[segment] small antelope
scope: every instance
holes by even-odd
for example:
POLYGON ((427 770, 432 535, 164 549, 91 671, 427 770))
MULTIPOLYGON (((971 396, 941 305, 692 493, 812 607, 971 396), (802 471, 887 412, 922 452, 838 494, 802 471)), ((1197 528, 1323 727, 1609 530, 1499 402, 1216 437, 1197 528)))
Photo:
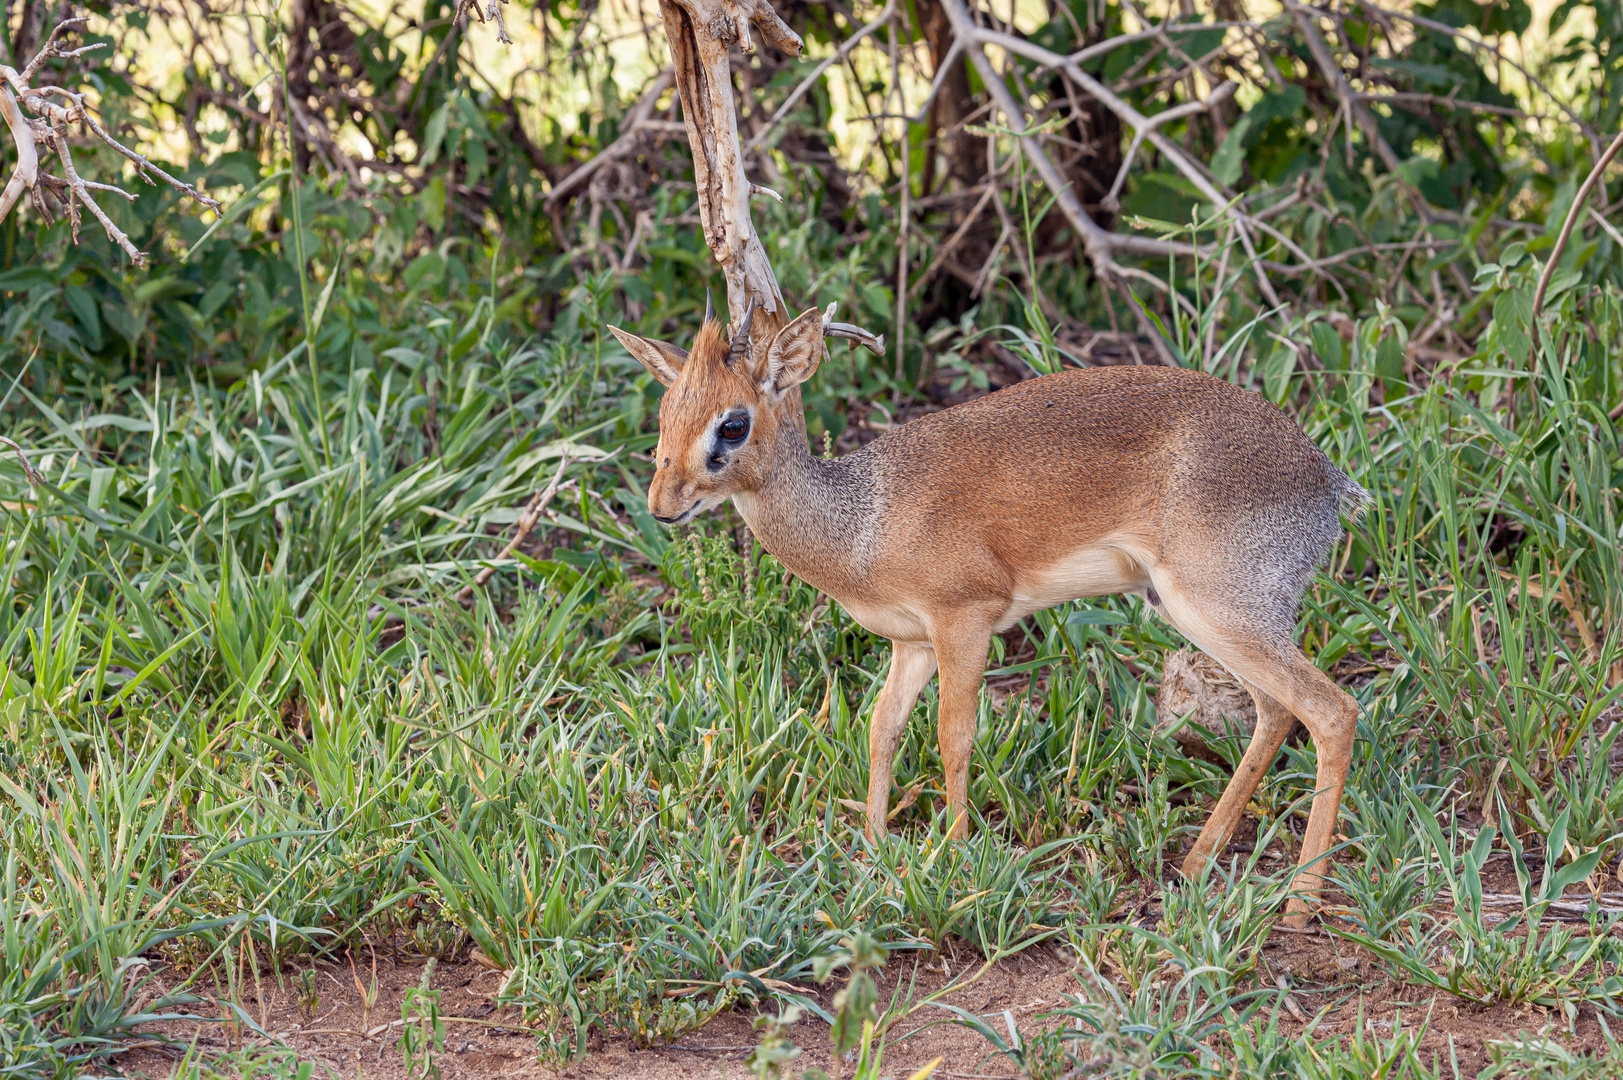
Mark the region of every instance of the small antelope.
MULTIPOLYGON (((909 421, 852 454, 826 461, 811 454, 802 424, 799 384, 812 377, 825 353, 822 314, 813 307, 782 328, 764 351, 750 347, 753 305, 728 342, 717 322, 707 316, 690 352, 609 327, 626 349, 666 386, 648 507, 662 523, 681 524, 730 497, 758 540, 791 571, 838 601, 863 626, 892 640, 893 662, 872 714, 867 818, 870 836, 886 831, 894 755, 915 701, 934 671, 940 671, 938 735, 954 837, 966 834, 968 770, 990 637, 1036 610, 1084 597, 1134 592, 1242 681, 1257 705, 1257 725, 1243 759, 1182 868, 1191 877, 1226 846, 1251 796, 1297 717, 1317 748, 1317 787, 1301 852, 1301 892, 1311 897, 1323 887, 1315 866, 1331 844, 1356 729, 1357 705, 1293 641, 1297 607, 1308 581, 1342 537, 1341 514, 1356 515, 1369 498, 1282 412, 1260 396, 1199 372, 1158 366, 1069 370, 1012 385, 992 395, 909 421)), ((1296 899, 1288 912, 1300 924, 1311 909, 1296 899)))

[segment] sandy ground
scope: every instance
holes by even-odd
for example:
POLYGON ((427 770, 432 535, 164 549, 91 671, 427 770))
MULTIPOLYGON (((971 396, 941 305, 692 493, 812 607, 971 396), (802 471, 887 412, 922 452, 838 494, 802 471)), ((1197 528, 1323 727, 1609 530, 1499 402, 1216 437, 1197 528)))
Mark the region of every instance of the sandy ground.
MULTIPOLYGON (((1361 1015, 1368 1034, 1386 1036, 1400 1011, 1406 1029, 1430 1021, 1422 1047, 1426 1059, 1458 1057, 1462 1076, 1472 1076, 1488 1062, 1486 1041, 1547 1031, 1575 1050, 1595 1050, 1605 1044, 1594 1013, 1586 1006, 1570 1035, 1558 1017, 1531 1007, 1481 1007, 1389 980, 1380 964, 1359 949, 1324 932, 1294 934, 1276 931, 1264 947, 1261 974, 1286 979, 1305 1018, 1330 1008, 1314 1039, 1349 1036, 1361 1015)), ((465 959, 437 965, 432 980, 448 1019, 445 1051, 438 1060, 444 1077, 629 1078, 741 1078, 749 1076, 742 1061, 757 1039, 748 1009, 730 1010, 671 1046, 639 1047, 625 1037, 594 1035, 588 1055, 555 1073, 538 1062, 534 1035, 520 1028, 514 1010, 498 1010, 491 1001, 501 975, 465 959)), ((244 1009, 286 1045, 340 1077, 362 1080, 405 1080, 398 1025, 403 995, 421 980, 425 960, 387 944, 376 955, 378 994, 371 1011, 365 1009, 348 960, 315 963, 320 1003, 311 1016, 300 1012, 298 968, 267 974, 240 999, 244 1009)), ((989 970, 983 977, 944 999, 985 1017, 1001 1031, 1007 1009, 1028 1033, 1041 1028, 1038 1018, 1086 988, 1070 951, 1039 944, 989 970)), ((940 1056, 936 1077, 1016 1077, 1013 1065, 967 1027, 938 1021, 949 1014, 928 1008, 896 1025, 885 1053, 885 1074, 899 1078, 940 1056)), ((978 957, 960 947, 957 956, 896 953, 880 977, 881 1001, 889 1001, 901 982, 916 1001, 976 968, 978 957)), ((215 1053, 242 1046, 225 1024, 170 1023, 151 1030, 215 1053)), ((183 1051, 150 1045, 117 1056, 112 1063, 128 1076, 168 1077, 183 1051)), ((790 1075, 813 1065, 835 1074, 825 1025, 808 1018, 792 1030, 804 1051, 790 1075)), ((827 1008, 840 985, 838 981, 805 988, 827 1008)), ((1302 1031, 1302 1021, 1282 1011, 1279 1023, 1289 1036, 1302 1031)), ((371 982, 371 958, 355 957, 360 978, 371 982)))

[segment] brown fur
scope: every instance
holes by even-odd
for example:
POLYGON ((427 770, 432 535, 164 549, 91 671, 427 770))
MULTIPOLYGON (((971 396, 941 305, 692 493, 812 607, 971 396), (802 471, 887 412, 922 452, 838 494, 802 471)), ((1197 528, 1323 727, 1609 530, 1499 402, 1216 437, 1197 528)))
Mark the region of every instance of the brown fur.
MULTIPOLYGON (((939 735, 955 836, 966 829, 968 765, 990 635, 1037 609, 1085 596, 1134 591, 1244 683, 1258 705, 1258 727, 1244 760, 1183 867, 1192 875, 1225 846, 1295 715, 1310 730, 1319 752, 1319 784, 1302 850, 1304 868, 1322 859, 1333 834, 1356 725, 1356 705, 1304 656, 1292 639, 1297 603, 1310 577, 1341 536, 1339 510, 1358 506, 1365 496, 1286 415, 1258 396, 1199 372, 1151 367, 1074 370, 1039 378, 896 428, 861 450, 829 462, 813 457, 789 410, 800 410, 795 385, 812 375, 822 354, 820 323, 813 308, 778 333, 761 361, 728 365, 719 326, 706 323, 680 371, 659 369, 674 348, 614 330, 634 355, 671 386, 664 399, 649 509, 663 520, 682 521, 730 496, 758 538, 785 566, 841 603, 858 622, 894 641, 891 671, 871 718, 868 814, 871 832, 884 831, 894 752, 917 695, 938 667, 941 678, 939 735), (718 423, 739 413, 750 416, 749 438, 732 450, 718 442, 718 423)), ((1323 884, 1311 870, 1299 879, 1310 896, 1323 884)))

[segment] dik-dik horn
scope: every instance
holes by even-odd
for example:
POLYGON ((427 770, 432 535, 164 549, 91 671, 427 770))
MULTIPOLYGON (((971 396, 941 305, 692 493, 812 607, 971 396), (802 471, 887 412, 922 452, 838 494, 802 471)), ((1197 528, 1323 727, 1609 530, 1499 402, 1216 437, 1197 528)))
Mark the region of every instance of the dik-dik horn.
MULTIPOLYGON (((691 352, 609 327, 626 349, 666 386, 648 505, 659 521, 681 524, 730 497, 759 541, 791 571, 837 600, 859 624, 893 641, 892 667, 871 716, 868 827, 873 835, 885 831, 894 755, 916 698, 934 671, 940 670, 938 733, 954 836, 966 833, 968 767, 990 637, 1037 610, 1078 598, 1133 592, 1242 681, 1257 703, 1257 727, 1239 767, 1182 868, 1191 875, 1226 844, 1295 717, 1306 726, 1318 752, 1317 788, 1301 851, 1303 895, 1315 895, 1323 884, 1317 866, 1332 841, 1356 728, 1356 702, 1303 654, 1293 639, 1299 597, 1342 535, 1341 514, 1356 514, 1368 498, 1286 415, 1259 396, 1194 370, 1154 367, 1071 370, 1015 384, 995 394, 907 422, 855 452, 830 461, 816 458, 789 413, 792 388, 813 376, 824 354, 823 319, 815 307, 782 328, 764 350, 751 348, 748 316, 729 341, 713 319, 702 324, 691 352)), ((1293 900, 1294 918, 1305 921, 1308 905, 1293 900)))

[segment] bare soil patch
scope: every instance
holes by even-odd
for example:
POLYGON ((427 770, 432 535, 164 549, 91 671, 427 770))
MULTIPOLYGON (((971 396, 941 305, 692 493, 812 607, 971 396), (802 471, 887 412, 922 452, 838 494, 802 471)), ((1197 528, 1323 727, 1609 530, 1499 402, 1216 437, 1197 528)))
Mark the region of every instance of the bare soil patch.
MULTIPOLYGON (((1585 1007, 1571 1033, 1557 1016, 1534 1007, 1478 1006, 1391 980, 1377 962, 1357 948, 1322 931, 1312 934, 1273 933, 1264 948, 1261 975, 1287 979, 1294 1000, 1308 1018, 1329 1007, 1314 1036, 1318 1040, 1350 1037, 1361 1021, 1368 1035, 1389 1036, 1399 1018, 1406 1029, 1429 1025, 1421 1046, 1426 1057, 1458 1058, 1463 1076, 1472 1076, 1488 1063, 1488 1041, 1545 1032, 1577 1051, 1600 1051, 1605 1038, 1592 1010, 1585 1007)), ((733 1009, 669 1046, 641 1047, 622 1035, 593 1036, 589 1055, 555 1072, 538 1062, 534 1035, 520 1026, 516 1009, 497 1009, 492 1002, 500 974, 463 959, 437 965, 432 980, 448 1020, 445 1050, 438 1059, 444 1077, 484 1080, 497 1077, 638 1078, 744 1078, 744 1058, 757 1041, 750 1009, 733 1009)), ((299 1008, 298 968, 261 976, 258 993, 251 988, 238 1003, 299 1056, 348 1079, 405 1080, 398 1024, 403 997, 422 977, 425 960, 406 951, 380 950, 377 959, 377 998, 368 1012, 348 963, 316 962, 320 1005, 308 1016, 299 1008)), ((1066 997, 1088 989, 1069 951, 1040 944, 1002 963, 944 1000, 985 1016, 1001 1030, 1006 1009, 1028 1034, 1041 1026, 1036 1017, 1066 1005, 1066 997)), ((886 1074, 902 1077, 940 1056, 939 1077, 1014 1077, 1018 1071, 979 1036, 927 1010, 895 1027, 885 1053, 886 1074)), ((979 958, 961 951, 959 956, 896 953, 879 978, 882 1001, 897 993, 921 998, 978 966, 979 958)), ((213 1054, 252 1045, 253 1034, 221 1022, 153 1024, 149 1031, 213 1054)), ((172 1073, 181 1051, 147 1045, 112 1061, 127 1076, 163 1077, 172 1073)), ((809 1018, 792 1033, 803 1051, 795 1070, 815 1066, 834 1074, 825 1025, 809 1018)), ((1277 1019, 1286 1035, 1298 1035, 1306 1025, 1283 1009, 1277 1019)), ((805 989, 828 1008, 840 982, 805 989)), ((365 983, 372 981, 370 957, 357 956, 355 969, 365 983)))

